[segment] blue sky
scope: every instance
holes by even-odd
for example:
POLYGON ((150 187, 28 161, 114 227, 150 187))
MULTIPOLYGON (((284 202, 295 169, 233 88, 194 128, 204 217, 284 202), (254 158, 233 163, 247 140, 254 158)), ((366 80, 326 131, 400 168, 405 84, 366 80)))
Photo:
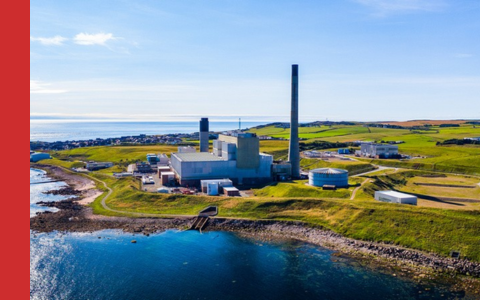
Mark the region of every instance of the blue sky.
POLYGON ((268 1, 209 0, 167 1, 68 1, 30 0, 30 117, 99 118, 155 120, 197 120, 201 116, 216 120, 230 119, 287 121, 290 108, 290 80, 291 64, 299 64, 300 82, 300 121, 337 120, 379 121, 387 120, 480 118, 480 1, 464 0, 366 0, 268 1))

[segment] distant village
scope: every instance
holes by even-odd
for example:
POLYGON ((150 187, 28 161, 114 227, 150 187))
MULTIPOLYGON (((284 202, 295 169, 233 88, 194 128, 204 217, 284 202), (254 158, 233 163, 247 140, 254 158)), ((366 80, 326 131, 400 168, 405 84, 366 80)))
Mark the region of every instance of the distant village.
POLYGON ((188 140, 199 140, 199 132, 195 133, 187 134, 178 134, 150 135, 142 134, 135 136, 124 136, 116 138, 99 138, 86 140, 68 141, 45 142, 41 141, 30 141, 30 150, 41 150, 45 151, 54 150, 54 151, 65 150, 84 147, 118 145, 136 145, 159 144, 177 145, 188 144, 188 140))

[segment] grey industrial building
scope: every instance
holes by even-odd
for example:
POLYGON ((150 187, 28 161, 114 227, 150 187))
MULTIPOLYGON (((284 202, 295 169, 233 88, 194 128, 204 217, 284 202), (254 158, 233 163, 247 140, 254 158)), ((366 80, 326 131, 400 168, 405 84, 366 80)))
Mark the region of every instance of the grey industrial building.
POLYGON ((417 205, 417 198, 416 196, 398 192, 396 191, 389 190, 387 191, 375 191, 374 196, 375 200, 392 203, 403 204, 417 205))
POLYGON ((264 154, 259 152, 259 140, 255 134, 247 133, 235 133, 230 136, 222 135, 213 143, 213 153, 206 152, 186 153, 172 153, 171 158, 171 164, 177 179, 181 185, 198 186, 201 180, 210 179, 228 178, 232 180, 234 184, 247 185, 255 185, 270 182, 272 178, 271 172, 273 160, 271 155, 264 154))
POLYGON ((383 144, 367 143, 363 143, 365 144, 361 144, 361 155, 364 156, 371 157, 388 158, 392 158, 398 156, 398 145, 383 144))

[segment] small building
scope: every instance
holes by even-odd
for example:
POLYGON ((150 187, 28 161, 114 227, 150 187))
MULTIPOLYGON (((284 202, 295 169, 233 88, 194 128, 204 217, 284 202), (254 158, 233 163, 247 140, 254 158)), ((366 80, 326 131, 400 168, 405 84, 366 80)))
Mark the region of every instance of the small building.
POLYGON ((150 153, 146 155, 147 162, 152 165, 153 164, 155 164, 156 165, 159 159, 158 158, 156 154, 154 154, 150 153))
POLYGON ((158 160, 157 162, 157 166, 168 166, 170 164, 170 160, 166 154, 164 153, 157 155, 158 160))
POLYGON ((415 196, 390 190, 388 191, 375 191, 375 192, 374 196, 375 200, 385 202, 391 203, 404 204, 417 205, 417 197, 415 196))
POLYGON ((150 173, 154 172, 154 171, 151 166, 151 165, 144 162, 140 162, 136 163, 136 172, 143 173, 150 173))
POLYGON ((218 188, 219 192, 223 192, 223 189, 226 187, 233 187, 233 183, 232 180, 228 179, 214 179, 212 180, 201 180, 201 191, 204 193, 208 193, 208 186, 209 184, 213 184, 217 185, 217 190, 218 188))
POLYGON ((134 176, 133 175, 133 173, 131 172, 121 172, 119 173, 113 173, 113 176, 117 178, 121 178, 134 176))
POLYGON ((51 158, 50 154, 41 152, 31 152, 30 155, 30 162, 37 162, 44 159, 49 159, 51 158))
POLYGON ((162 185, 171 185, 174 183, 175 179, 175 173, 170 171, 168 172, 162 172, 160 175, 160 181, 162 185))
POLYGON ((347 148, 342 148, 338 149, 338 154, 350 154, 350 150, 347 148))
POLYGON ((343 169, 329 168, 320 168, 318 169, 314 169, 309 172, 309 185, 319 187, 330 186, 334 186, 335 188, 344 187, 348 187, 348 171, 343 169))
POLYGON ((114 164, 111 162, 95 162, 91 161, 86 163, 86 169, 90 171, 93 171, 108 168, 113 166, 114 164))
POLYGON ((147 161, 149 164, 154 165, 161 166, 165 166, 169 164, 169 159, 167 155, 165 154, 156 154, 150 153, 146 155, 147 161))
POLYGON ((209 182, 211 183, 207 183, 207 195, 211 196, 215 196, 219 195, 219 188, 218 183, 209 182))
POLYGON ((396 145, 384 144, 376 144, 372 143, 368 144, 367 143, 365 144, 361 144, 361 152, 362 156, 370 157, 387 158, 392 158, 398 156, 398 146, 396 145))
POLYGON ((223 188, 225 196, 233 197, 234 196, 240 196, 240 194, 239 190, 235 187, 225 187, 223 188))
POLYGON ((170 172, 171 170, 172 169, 168 166, 159 166, 157 167, 158 173, 158 177, 161 178, 161 173, 166 172, 170 172))

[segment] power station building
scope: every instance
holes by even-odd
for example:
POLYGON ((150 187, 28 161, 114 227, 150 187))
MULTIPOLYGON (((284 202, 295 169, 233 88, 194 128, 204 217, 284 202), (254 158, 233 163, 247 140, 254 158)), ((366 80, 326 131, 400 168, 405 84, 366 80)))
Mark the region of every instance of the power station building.
POLYGON ((201 180, 211 179, 228 178, 232 180, 234 184, 245 185, 253 185, 270 182, 272 178, 271 172, 273 161, 273 156, 261 153, 259 153, 259 139, 255 134, 249 133, 234 133, 231 135, 219 135, 219 138, 213 142, 213 153, 206 152, 184 153, 172 153, 171 158, 171 165, 176 177, 181 185, 198 186, 201 180))

